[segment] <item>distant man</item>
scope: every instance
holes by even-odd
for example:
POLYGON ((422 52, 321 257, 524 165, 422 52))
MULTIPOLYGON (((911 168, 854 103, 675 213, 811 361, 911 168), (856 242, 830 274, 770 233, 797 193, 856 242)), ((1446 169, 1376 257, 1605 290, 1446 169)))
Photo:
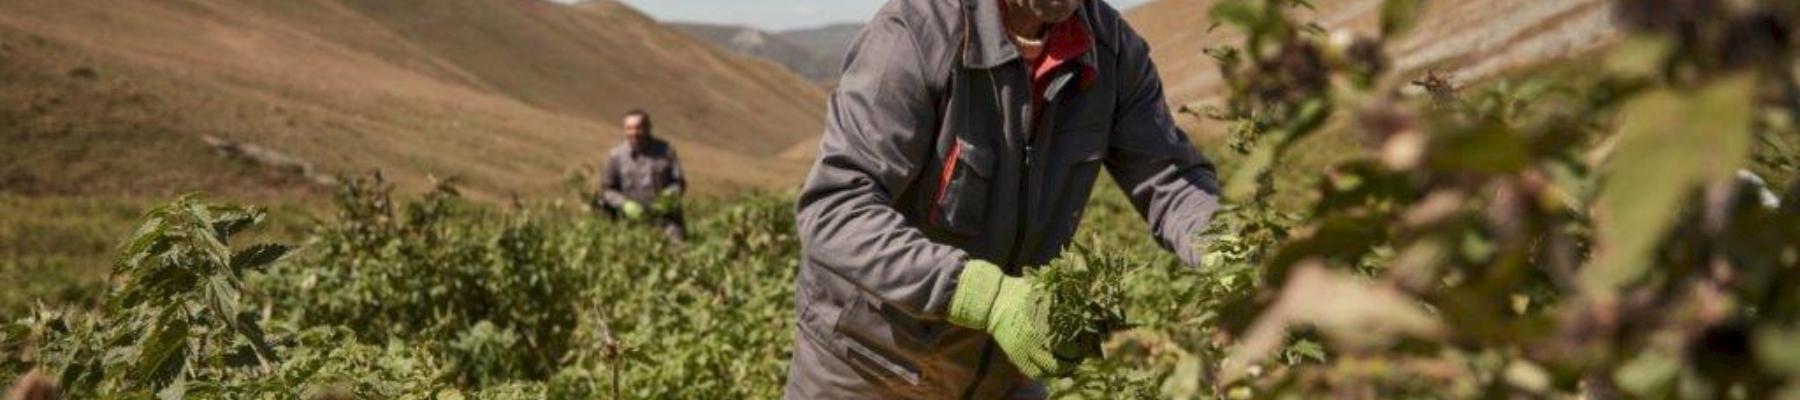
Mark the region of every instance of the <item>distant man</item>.
POLYGON ((653 136, 653 124, 649 114, 642 110, 633 110, 623 116, 623 125, 626 141, 610 151, 600 176, 602 208, 610 215, 630 221, 660 225, 671 240, 681 241, 686 239, 685 222, 680 203, 685 187, 685 178, 674 149, 668 143, 653 136))
POLYGON ((1199 262, 1193 239, 1209 222, 1218 204, 1215 170, 1174 124, 1148 46, 1111 7, 1099 0, 890 0, 857 39, 838 87, 830 97, 820 155, 800 195, 797 222, 803 250, 797 280, 797 331, 786 396, 803 399, 958 399, 1041 398, 1047 395, 1039 379, 1067 374, 1084 358, 1096 355, 1094 346, 1053 344, 1047 317, 1034 303, 1042 296, 1022 270, 1048 263, 1070 242, 1102 167, 1121 186, 1160 244, 1191 265, 1199 262))

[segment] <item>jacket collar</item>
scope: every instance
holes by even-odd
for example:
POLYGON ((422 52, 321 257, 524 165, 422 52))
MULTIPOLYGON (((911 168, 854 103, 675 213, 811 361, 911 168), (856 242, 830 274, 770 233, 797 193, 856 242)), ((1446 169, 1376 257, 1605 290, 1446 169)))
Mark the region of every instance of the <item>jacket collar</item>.
POLYGON ((662 147, 665 143, 656 136, 646 136, 644 139, 645 141, 642 146, 632 147, 629 142, 625 143, 626 150, 627 154, 634 157, 649 156, 658 156, 663 149, 662 147))
MULTIPOLYGON (((1021 58, 1015 45, 1011 44, 1002 16, 1002 4, 995 0, 962 0, 965 16, 973 19, 968 41, 963 47, 963 67, 971 69, 991 69, 1021 58)), ((1071 16, 1072 20, 1086 25, 1087 32, 1095 32, 1090 15, 1090 7, 1094 7, 1091 0, 1083 0, 1075 15, 1071 16)), ((1099 47, 1097 43, 1092 43, 1089 51, 1080 57, 1080 62, 1087 68, 1097 67, 1096 51, 1099 47)), ((1090 35, 1089 41, 1095 41, 1094 35, 1090 35)))

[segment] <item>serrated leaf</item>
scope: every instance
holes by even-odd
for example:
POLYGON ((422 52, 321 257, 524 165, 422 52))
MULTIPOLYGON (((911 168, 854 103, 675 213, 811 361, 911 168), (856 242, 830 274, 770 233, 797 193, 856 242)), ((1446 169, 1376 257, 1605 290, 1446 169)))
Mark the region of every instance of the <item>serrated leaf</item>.
POLYGON ((262 244, 249 247, 239 251, 232 256, 230 264, 234 273, 240 275, 248 271, 259 270, 278 260, 292 250, 289 246, 277 244, 262 244))
POLYGON ((132 380, 143 387, 162 388, 172 383, 186 371, 190 349, 188 339, 190 325, 178 310, 167 310, 157 320, 156 329, 143 338, 137 345, 139 351, 136 362, 131 372, 132 380))
POLYGON ((152 248, 161 241, 168 228, 162 217, 152 215, 146 219, 132 236, 121 248, 116 262, 123 269, 135 268, 141 262, 144 257, 148 257, 152 252, 152 248))
POLYGON ((216 207, 206 207, 206 216, 213 230, 214 235, 223 241, 262 221, 264 214, 255 210, 236 207, 220 206, 216 207))
POLYGON ((239 308, 238 302, 241 294, 236 284, 229 278, 222 276, 213 276, 207 278, 202 289, 207 308, 214 318, 224 325, 237 330, 237 316, 239 308))
POLYGON ((264 332, 253 314, 247 313, 242 313, 237 316, 236 332, 247 340, 260 361, 265 367, 279 360, 272 345, 268 342, 264 332))

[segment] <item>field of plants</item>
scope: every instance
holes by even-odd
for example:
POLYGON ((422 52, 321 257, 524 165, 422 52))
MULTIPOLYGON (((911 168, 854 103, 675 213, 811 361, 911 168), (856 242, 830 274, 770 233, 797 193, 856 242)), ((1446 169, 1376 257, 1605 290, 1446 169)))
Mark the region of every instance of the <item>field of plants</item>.
MULTIPOLYGON (((1185 114, 1227 122, 1229 143, 1206 152, 1221 160, 1227 205, 1207 232, 1205 265, 1189 269, 1150 242, 1138 217, 1113 187, 1099 189, 1078 240, 1063 259, 1037 272, 1050 287, 1053 324, 1105 336, 1103 354, 1052 384, 1056 398, 1800 398, 1800 200, 1800 150, 1800 99, 1793 40, 1800 7, 1785 1, 1621 0, 1618 17, 1633 33, 1577 72, 1527 73, 1499 82, 1461 83, 1435 74, 1407 75, 1391 70, 1384 44, 1405 33, 1423 0, 1389 0, 1377 36, 1332 33, 1287 16, 1304 0, 1223 1, 1200 26, 1243 32, 1243 41, 1210 47, 1233 91, 1227 103, 1186 107, 1185 114), (1295 170, 1323 158, 1305 149, 1325 136, 1342 143, 1322 170, 1295 170)), ((74 398, 779 398, 792 336, 793 279, 799 255, 789 196, 752 194, 691 204, 694 241, 669 245, 658 230, 612 222, 563 203, 482 204, 462 199, 450 183, 423 195, 395 194, 389 184, 373 176, 345 184, 335 196, 335 215, 317 222, 298 243, 263 243, 264 211, 185 198, 154 209, 120 246, 98 307, 38 305, 0 327, 0 378, 38 370, 74 398)))

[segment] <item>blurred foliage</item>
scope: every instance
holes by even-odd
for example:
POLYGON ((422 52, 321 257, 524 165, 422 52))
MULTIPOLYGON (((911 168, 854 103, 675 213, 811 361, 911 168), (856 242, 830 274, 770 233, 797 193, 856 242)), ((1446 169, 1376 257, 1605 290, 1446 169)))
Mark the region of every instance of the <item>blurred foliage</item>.
POLYGON ((1245 32, 1243 43, 1206 50, 1219 61, 1231 94, 1223 104, 1185 106, 1190 114, 1224 121, 1242 165, 1224 181, 1228 203, 1207 234, 1207 265, 1190 273, 1168 262, 1147 262, 1164 283, 1130 286, 1134 315, 1153 315, 1106 343, 1107 357, 1057 385, 1063 398, 1102 398, 1094 393, 1152 392, 1166 398, 1540 398, 1766 398, 1800 396, 1800 371, 1792 368, 1800 266, 1800 208, 1774 194, 1795 187, 1794 115, 1800 115, 1792 34, 1798 10, 1790 1, 1620 0, 1617 16, 1632 33, 1581 80, 1531 77, 1464 89, 1436 71, 1408 77, 1388 70, 1387 45, 1411 27, 1427 2, 1390 0, 1382 7, 1379 37, 1358 37, 1292 21, 1286 11, 1311 4, 1284 0, 1236 0, 1214 6, 1215 25, 1245 32), (1346 126, 1368 144, 1360 154, 1327 168, 1303 208, 1277 209, 1267 200, 1278 184, 1271 171, 1290 157, 1292 144, 1330 125, 1346 126))

